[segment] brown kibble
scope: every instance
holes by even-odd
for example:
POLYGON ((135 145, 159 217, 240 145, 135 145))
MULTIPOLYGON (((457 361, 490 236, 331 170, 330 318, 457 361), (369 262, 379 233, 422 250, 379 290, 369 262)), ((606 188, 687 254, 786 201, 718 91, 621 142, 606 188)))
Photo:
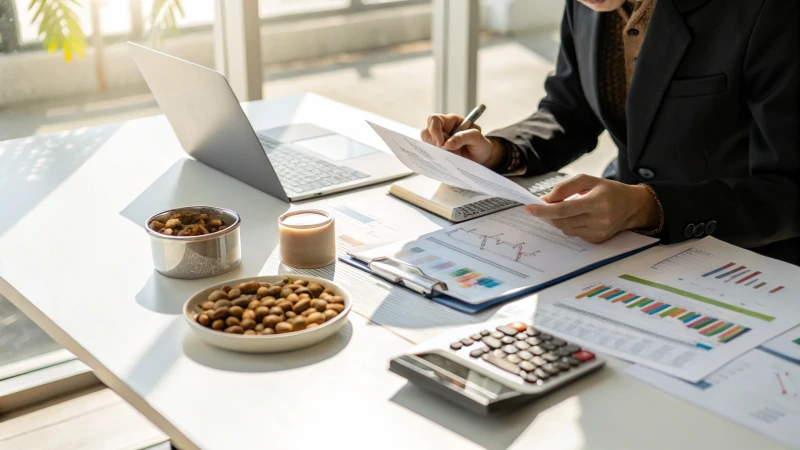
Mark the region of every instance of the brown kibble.
POLYGON ((281 298, 285 298, 292 294, 293 292, 292 288, 284 287, 281 289, 280 296, 281 298))
POLYGON ((243 308, 244 309, 248 308, 250 303, 255 296, 247 295, 242 295, 231 302, 233 307, 234 306, 238 306, 243 308))
POLYGON ((202 309, 205 310, 209 310, 214 309, 215 303, 212 301, 205 301, 201 306, 202 309))
POLYGON ((164 223, 163 223, 159 221, 155 220, 150 223, 150 228, 153 230, 158 231, 158 230, 166 228, 164 223))
POLYGON ((290 301, 292 304, 296 303, 299 299, 298 295, 293 293, 286 297, 286 300, 290 301))
POLYGON ((242 320, 240 325, 243 329, 247 330, 251 330, 252 329, 256 326, 256 322, 254 320, 250 319, 245 319, 243 320, 242 320))
POLYGON ((304 293, 299 295, 299 299, 308 299, 310 300, 311 298, 309 293, 304 293))
POLYGON ((345 308, 346 307, 342 304, 336 303, 330 303, 327 305, 327 309, 331 309, 336 311, 337 313, 341 313, 345 308))
POLYGON ((282 290, 280 286, 271 286, 268 290, 268 295, 272 297, 276 298, 280 297, 281 290, 282 290))
POLYGON ((293 283, 285 285, 284 288, 289 288, 293 291, 297 289, 301 288, 301 286, 293 282, 293 283))
POLYGON ((307 287, 311 294, 313 298, 317 298, 318 297, 322 294, 323 290, 323 288, 320 284, 311 282, 313 283, 309 283, 307 287))
POLYGON ((282 300, 277 302, 277 306, 283 309, 283 311, 287 311, 292 309, 292 303, 289 301, 284 299, 282 300))
POLYGON ((310 294, 311 293, 309 289, 305 287, 300 287, 294 291, 294 294, 298 295, 298 296, 302 294, 310 294))
POLYGON ((217 300, 214 304, 214 309, 222 308, 223 307, 231 307, 232 303, 228 300, 224 299, 220 300, 217 300))
POLYGON ((260 332, 264 330, 265 328, 265 326, 261 323, 257 323, 254 328, 254 329, 256 332, 260 332))
POLYGON ((233 288, 228 292, 227 296, 229 300, 232 300, 237 298, 241 296, 242 294, 241 290, 237 288, 233 288))
POLYGON ((301 313, 302 316, 307 317, 311 314, 318 311, 312 308, 309 308, 307 309, 301 313))
POLYGON ((231 326, 240 325, 240 319, 234 316, 230 316, 225 319, 225 324, 229 327, 231 326))
POLYGON ((237 287, 242 293, 247 294, 255 294, 261 286, 256 280, 250 280, 252 281, 245 282, 238 285, 237 287))
POLYGON ((239 306, 232 306, 231 308, 230 306, 228 313, 232 316, 233 316, 237 318, 242 318, 244 310, 244 309, 239 306))
POLYGON ((264 297, 268 295, 269 289, 266 287, 261 286, 257 291, 257 296, 260 298, 264 297))
POLYGON ((307 323, 306 329, 310 329, 319 326, 319 324, 315 323, 309 323, 308 325, 307 323))
POLYGON ((287 333, 293 331, 293 325, 287 322, 280 322, 275 326, 275 330, 276 334, 280 334, 287 333))
POLYGON ((225 225, 220 226, 218 227, 218 231, 221 231, 227 228, 227 226, 225 225))
POLYGON ((324 314, 319 312, 314 312, 307 317, 307 321, 310 323, 316 323, 320 324, 325 322, 326 318, 324 314))
POLYGON ((232 288, 233 287, 225 285, 227 286, 224 286, 220 289, 227 293, 232 289, 232 288))
POLYGON ((253 335, 257 335, 257 334, 254 330, 250 329, 246 329, 243 334, 252 336, 253 335))
POLYGON ((267 328, 274 328, 280 321, 281 323, 280 315, 271 314, 269 315, 268 315, 262 319, 262 324, 267 328))
POLYGON ((297 315, 296 313, 290 310, 288 311, 286 311, 285 314, 286 318, 290 319, 296 317, 297 315))
POLYGON ((274 297, 268 296, 261 299, 261 305, 270 308, 276 305, 277 301, 274 297))
POLYGON ((325 293, 322 293, 319 298, 324 300, 327 301, 331 301, 333 298, 333 296, 325 293))
POLYGON ((293 282, 295 283, 294 284, 298 285, 302 287, 304 287, 308 285, 310 283, 306 280, 297 280, 293 282))
POLYGON ((332 309, 328 309, 324 311, 324 314, 326 318, 326 321, 330 320, 337 316, 338 314, 338 312, 332 309))
POLYGON ((310 307, 311 303, 308 299, 299 300, 299 301, 293 305, 292 309, 294 312, 299 314, 306 310, 310 307))
POLYGON ((269 308, 265 306, 260 306, 255 309, 255 311, 256 317, 258 321, 260 321, 266 316, 269 314, 269 308))
POLYGON ((177 219, 169 219, 164 225, 165 228, 170 229, 181 229, 182 225, 181 221, 177 219))
POLYGON ((306 317, 298 316, 294 318, 293 318, 290 323, 291 323, 293 327, 293 331, 297 331, 302 330, 306 327, 307 323, 306 317))
POLYGON ((320 312, 324 312, 327 308, 328 302, 324 300, 321 299, 317 299, 312 302, 312 306, 318 311, 320 312))
POLYGON ((218 331, 223 330, 224 327, 225 329, 225 324, 224 320, 220 319, 218 319, 213 322, 211 326, 212 329, 218 331))
POLYGON ((244 311, 242 316, 242 320, 248 319, 253 320, 255 321, 257 316, 256 315, 255 311, 250 309, 248 309, 244 311))
POLYGON ((272 314, 280 316, 284 314, 284 310, 279 306, 275 306, 271 308, 270 307, 269 314, 272 314))
POLYGON ((162 230, 162 233, 166 235, 173 235, 174 232, 173 229, 169 228, 166 228, 162 230))
POLYGON ((329 302, 342 304, 344 303, 344 298, 341 296, 333 296, 332 300, 329 302))
POLYGON ((275 334, 275 330, 271 328, 266 328, 260 333, 263 335, 271 335, 275 334))
POLYGON ((241 326, 235 325, 237 326, 231 326, 225 329, 224 331, 225 333, 238 334, 243 334, 244 332, 243 328, 241 326))
POLYGON ((228 314, 229 308, 227 307, 216 308, 210 316, 211 320, 221 319, 225 318, 228 314))
POLYGON ((206 314, 200 314, 197 319, 198 323, 204 326, 209 326, 210 322, 211 322, 209 316, 206 314))
POLYGON ((215 220, 211 220, 207 223, 209 226, 218 227, 222 225, 222 221, 221 221, 217 219, 213 219, 215 220))
POLYGON ((248 309, 254 310, 262 305, 259 300, 255 299, 254 299, 250 301, 248 305, 248 309))
POLYGON ((323 293, 333 296, 331 295, 334 295, 334 292, 331 290, 327 288, 323 290, 323 293))

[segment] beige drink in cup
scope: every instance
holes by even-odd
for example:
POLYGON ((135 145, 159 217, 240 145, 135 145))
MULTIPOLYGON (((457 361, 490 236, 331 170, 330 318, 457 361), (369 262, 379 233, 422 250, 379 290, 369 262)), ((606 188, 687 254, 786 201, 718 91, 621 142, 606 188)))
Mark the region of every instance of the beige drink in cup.
POLYGON ((326 211, 320 210, 307 209, 287 212, 279 218, 280 257, 283 264, 296 268, 318 268, 334 263, 336 256, 334 217, 326 211))

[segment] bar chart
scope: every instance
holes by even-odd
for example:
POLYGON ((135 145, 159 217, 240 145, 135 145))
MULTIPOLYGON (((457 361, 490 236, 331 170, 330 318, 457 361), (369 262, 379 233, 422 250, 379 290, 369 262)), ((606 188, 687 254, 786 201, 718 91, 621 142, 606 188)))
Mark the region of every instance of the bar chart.
POLYGON ((753 289, 761 289, 767 287, 764 290, 771 294, 784 290, 784 286, 768 286, 768 282, 762 281, 759 277, 763 273, 757 270, 751 269, 744 265, 738 265, 732 261, 717 268, 703 274, 702 278, 716 279, 726 283, 733 283, 745 287, 749 287, 753 289))
MULTIPOLYGON (((681 325, 692 330, 707 338, 712 338, 721 343, 727 343, 750 331, 749 327, 681 307, 667 302, 641 295, 608 285, 601 285, 585 291, 575 296, 576 300, 586 299, 603 301, 618 305, 632 311, 637 311, 642 314, 672 321, 677 325, 681 325)), ((696 343, 699 348, 712 349, 709 345, 702 343, 696 343)))

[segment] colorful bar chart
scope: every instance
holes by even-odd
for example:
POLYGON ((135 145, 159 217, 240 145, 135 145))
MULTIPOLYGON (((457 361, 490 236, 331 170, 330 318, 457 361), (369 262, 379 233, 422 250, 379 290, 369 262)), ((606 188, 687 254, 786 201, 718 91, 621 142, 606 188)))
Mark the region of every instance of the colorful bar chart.
MULTIPOLYGON (((759 280, 758 276, 762 275, 762 271, 752 270, 743 265, 733 268, 737 263, 731 262, 703 274, 702 277, 706 278, 712 276, 717 279, 729 278, 725 282, 735 281, 735 285, 742 285, 745 287, 752 287, 752 289, 759 289, 768 284, 759 280)), ((769 290, 769 295, 783 290, 785 286, 779 286, 769 290)))
MULTIPOLYGON (((716 337, 720 343, 728 342, 746 333, 749 328, 696 312, 692 311, 660 301, 610 286, 603 285, 591 288, 577 295, 575 299, 590 299, 607 301, 611 303, 619 303, 629 309, 634 310, 639 309, 641 313, 664 319, 672 319, 690 329, 696 330, 701 335, 707 337, 716 337)), ((715 269, 719 272, 725 271, 726 267, 715 269)), ((710 349, 707 345, 698 344, 699 347, 710 349)))

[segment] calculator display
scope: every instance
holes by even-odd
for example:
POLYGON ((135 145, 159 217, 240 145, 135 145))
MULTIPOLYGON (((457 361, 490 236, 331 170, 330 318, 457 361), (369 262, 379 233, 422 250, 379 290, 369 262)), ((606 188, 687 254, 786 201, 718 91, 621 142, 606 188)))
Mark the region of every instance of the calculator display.
POLYGON ((431 367, 424 367, 428 370, 434 370, 439 382, 453 386, 473 397, 483 398, 489 401, 497 400, 510 394, 517 394, 515 391, 496 381, 478 372, 472 370, 454 361, 436 354, 423 354, 416 356, 428 363, 431 367))

